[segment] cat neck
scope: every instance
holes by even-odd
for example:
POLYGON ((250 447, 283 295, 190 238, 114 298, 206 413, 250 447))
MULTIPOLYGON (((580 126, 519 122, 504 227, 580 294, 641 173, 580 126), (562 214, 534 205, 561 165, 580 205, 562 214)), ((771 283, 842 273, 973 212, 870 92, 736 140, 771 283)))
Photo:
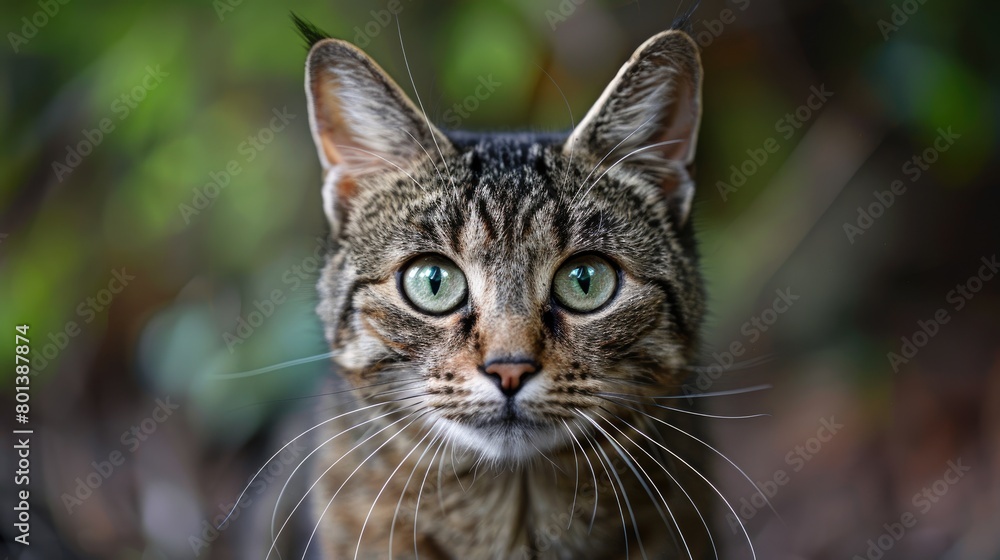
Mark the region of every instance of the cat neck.
MULTIPOLYGON (((608 547, 608 554, 633 536, 637 525, 647 547, 651 540, 670 540, 674 532, 663 530, 672 515, 684 523, 697 522, 689 500, 677 491, 677 482, 691 487, 691 476, 668 473, 669 459, 656 451, 656 446, 642 444, 639 435, 624 428, 614 439, 631 437, 630 452, 599 434, 580 433, 570 446, 544 450, 532 459, 513 462, 492 461, 442 435, 448 432, 410 417, 403 411, 387 415, 375 408, 339 420, 327 427, 328 434, 317 443, 343 433, 324 446, 322 477, 325 483, 316 488, 315 504, 332 505, 321 521, 334 524, 340 532, 362 527, 368 512, 408 538, 401 540, 392 533, 381 535, 367 526, 362 546, 376 549, 393 540, 397 550, 412 550, 417 534, 421 542, 448 552, 444 557, 471 557, 486 540, 506 550, 511 558, 543 557, 549 548, 574 557, 603 557, 594 546, 608 547)), ((355 552, 335 549, 333 558, 355 552)), ((701 526, 684 528, 691 535, 701 526)))

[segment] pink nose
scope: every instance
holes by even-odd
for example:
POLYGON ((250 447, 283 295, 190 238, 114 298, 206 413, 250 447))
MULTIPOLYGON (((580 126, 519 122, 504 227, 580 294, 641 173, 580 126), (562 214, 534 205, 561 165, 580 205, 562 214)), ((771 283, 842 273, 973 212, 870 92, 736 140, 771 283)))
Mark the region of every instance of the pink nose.
POLYGON ((511 396, 516 393, 520 386, 523 378, 537 371, 536 363, 528 361, 520 362, 494 362, 485 367, 485 373, 498 377, 501 390, 507 395, 511 396))

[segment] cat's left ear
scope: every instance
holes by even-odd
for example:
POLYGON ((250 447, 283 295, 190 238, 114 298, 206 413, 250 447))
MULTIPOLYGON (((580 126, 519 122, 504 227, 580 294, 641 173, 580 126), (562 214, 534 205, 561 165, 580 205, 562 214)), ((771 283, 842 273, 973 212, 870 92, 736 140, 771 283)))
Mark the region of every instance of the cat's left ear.
POLYGON ((340 227, 359 180, 369 175, 388 172, 404 172, 425 161, 433 154, 444 156, 454 150, 447 138, 433 126, 390 77, 374 61, 358 48, 344 41, 328 38, 319 41, 311 48, 306 65, 306 91, 309 103, 310 124, 324 173, 323 202, 325 211, 335 232, 340 227))
POLYGON ((600 161, 595 177, 612 167, 622 170, 637 172, 661 185, 681 223, 687 220, 694 192, 693 164, 701 114, 702 70, 698 48, 694 41, 682 31, 670 30, 654 36, 641 45, 619 72, 565 143, 563 149, 566 154, 585 152, 595 161, 600 161))

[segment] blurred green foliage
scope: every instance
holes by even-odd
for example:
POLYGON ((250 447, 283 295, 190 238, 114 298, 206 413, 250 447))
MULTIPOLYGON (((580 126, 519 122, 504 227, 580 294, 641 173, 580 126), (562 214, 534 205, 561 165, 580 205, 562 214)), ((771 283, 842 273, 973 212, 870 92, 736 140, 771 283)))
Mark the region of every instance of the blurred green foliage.
MULTIPOLYGON (((311 311, 315 299, 308 285, 292 292, 284 274, 312 254, 324 228, 319 196, 319 168, 308 127, 302 85, 305 48, 290 24, 289 8, 339 37, 358 42, 412 94, 401 45, 424 107, 434 121, 473 92, 481 77, 491 76, 502 85, 462 122, 462 127, 566 129, 579 120, 628 54, 646 37, 669 25, 679 6, 650 3, 586 2, 554 21, 567 2, 430 2, 403 0, 399 20, 383 16, 386 3, 298 1, 287 4, 220 0, 161 3, 67 3, 21 47, 2 51, 0 205, 3 209, 0 328, 28 321, 39 351, 72 320, 83 328, 38 376, 42 383, 56 378, 56 369, 79 369, 101 352, 119 356, 110 375, 135 381, 146 390, 189 396, 208 438, 235 429, 239 440, 253 433, 270 407, 240 407, 263 400, 278 408, 282 400, 302 393, 327 366, 315 364, 232 382, 215 380, 212 375, 246 370, 325 351, 321 331, 311 311), (231 353, 223 337, 275 288, 290 299, 231 353), (124 267, 138 278, 88 325, 77 308, 106 285, 112 270, 124 267), (82 144, 104 118, 115 126, 61 181, 52 166, 82 144), (287 110, 295 117, 251 158, 241 146, 268 126, 274 110, 287 110), (151 66, 167 74, 123 115, 120 100, 140 87, 151 66), (208 206, 187 215, 182 206, 196 207, 202 195, 208 206), (241 170, 219 182, 233 160, 241 170)), ((985 24, 967 19, 970 2, 930 2, 886 42, 875 22, 891 13, 888 4, 856 2, 789 5, 791 13, 836 13, 838 28, 858 30, 779 61, 761 60, 763 11, 742 15, 727 36, 706 46, 705 118, 701 142, 699 212, 710 284, 720 317, 755 295, 742 291, 774 232, 762 231, 756 238, 726 239, 726 226, 763 196, 806 131, 799 131, 737 197, 723 204, 713 186, 773 132, 775 120, 804 102, 810 86, 828 81, 841 99, 852 98, 921 147, 942 127, 952 125, 968 140, 932 171, 941 183, 958 189, 981 173, 996 149, 996 76, 981 78, 983 61, 964 54, 973 48, 961 27, 985 24), (804 75, 810 64, 827 65, 824 78, 804 75)), ((0 5, 3 30, 16 33, 39 9, 35 2, 0 5)), ((693 20, 698 33, 721 7, 706 2, 693 20)))

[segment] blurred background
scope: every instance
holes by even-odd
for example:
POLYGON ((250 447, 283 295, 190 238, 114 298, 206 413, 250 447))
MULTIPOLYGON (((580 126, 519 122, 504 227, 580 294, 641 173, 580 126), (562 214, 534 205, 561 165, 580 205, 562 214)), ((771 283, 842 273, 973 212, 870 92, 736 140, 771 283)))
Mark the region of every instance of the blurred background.
MULTIPOLYGON (((283 417, 306 417, 328 363, 317 359, 263 372, 254 370, 322 354, 326 350, 314 311, 314 284, 326 233, 319 197, 320 177, 302 90, 305 48, 290 24, 289 10, 367 50, 412 95, 400 41, 430 119, 446 128, 566 130, 580 119, 634 48, 692 7, 691 1, 516 0, 507 2, 185 1, 168 3, 43 1, 0 4, 6 43, 0 50, 0 349, 4 465, 0 535, 10 558, 229 558, 250 514, 220 534, 207 530, 261 464, 280 477, 307 451, 293 449, 267 464, 287 437, 276 429, 283 417), (14 458, 12 429, 31 428, 31 548, 14 543, 14 458), (28 324, 32 351, 30 421, 19 425, 14 414, 14 327, 28 324)), ((697 219, 711 306, 702 366, 690 382, 692 393, 770 386, 767 390, 703 399, 709 411, 722 415, 767 413, 766 419, 706 420, 714 445, 769 494, 776 516, 732 464, 716 455, 713 477, 745 523, 760 559, 1000 559, 1000 190, 996 187, 998 127, 997 4, 967 0, 705 1, 691 15, 705 68, 704 113, 698 156, 697 219)), ((717 534, 726 558, 751 558, 735 517, 720 506, 717 534)))

